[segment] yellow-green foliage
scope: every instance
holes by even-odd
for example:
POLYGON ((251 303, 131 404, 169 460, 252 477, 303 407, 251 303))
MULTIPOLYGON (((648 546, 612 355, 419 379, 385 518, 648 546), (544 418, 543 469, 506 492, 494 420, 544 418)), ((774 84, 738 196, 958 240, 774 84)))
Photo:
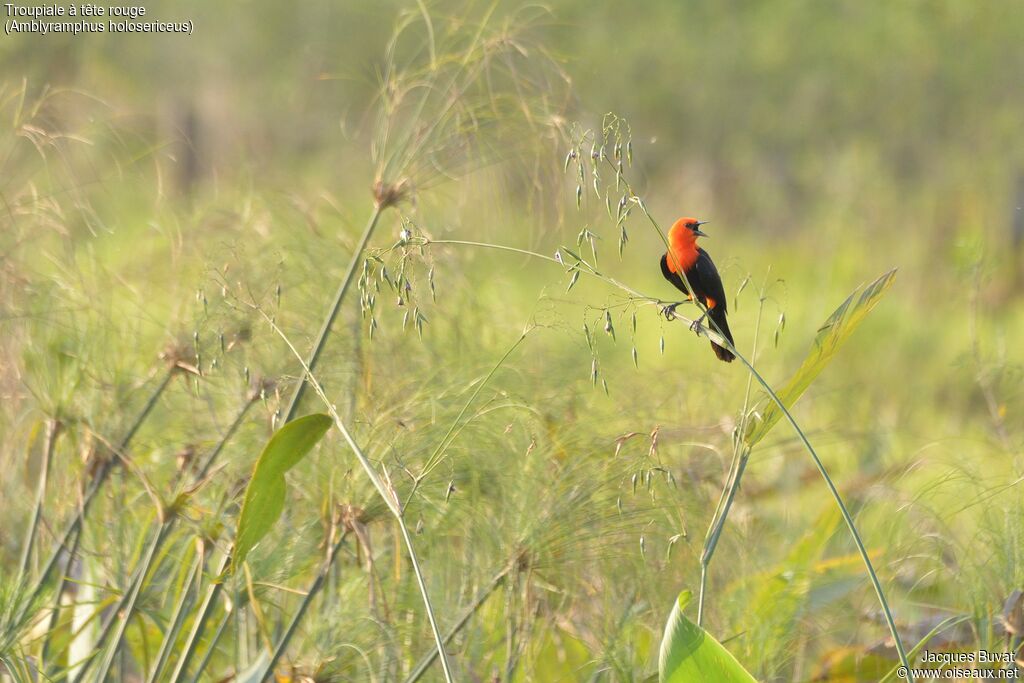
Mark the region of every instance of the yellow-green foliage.
MULTIPOLYGON (((824 320, 854 289, 898 268, 883 297, 791 409, 850 507, 907 645, 966 650, 1005 648, 1004 602, 1024 581, 1021 258, 1024 149, 1019 143, 1024 16, 1012 3, 950 2, 592 2, 561 0, 549 7, 419 2, 146 3, 154 20, 194 19, 194 36, 9 36, 0 42, 0 600, 0 658, 14 670, 63 678, 127 594, 157 528, 174 518, 149 567, 111 675, 125 681, 150 671, 169 632, 165 681, 188 642, 193 616, 230 548, 254 459, 280 424, 302 370, 268 319, 304 354, 310 349, 373 206, 374 182, 407 183, 379 220, 315 374, 333 405, 402 507, 442 635, 459 680, 647 680, 656 673, 666 605, 699 582, 702 542, 726 478, 749 378, 740 363, 722 364, 686 326, 666 320, 649 298, 674 298, 656 263, 665 246, 634 202, 624 211, 594 196, 592 174, 563 173, 572 130, 600 129, 605 111, 621 113, 633 128, 626 178, 661 226, 684 214, 711 220, 704 245, 723 272, 736 346, 777 390, 798 371, 824 320), (84 523, 63 609, 49 622, 53 584, 25 599, 92 477, 111 458, 119 459, 84 523), (165 373, 175 375, 122 454, 114 453, 165 373), (451 73, 473 76, 455 110, 444 99, 451 73), (31 553, 22 558, 42 481, 41 512, 31 553), (576 277, 565 246, 600 272, 576 277), (401 127, 397 151, 381 141, 382 125, 401 127), (48 468, 45 434, 52 420, 60 422, 48 468), (219 453, 203 477, 195 465, 219 453)), ((201 680, 218 680, 258 663, 299 609, 337 539, 345 539, 276 670, 321 681, 404 680, 436 649, 399 527, 343 440, 332 431, 288 473, 282 517, 226 583, 190 666, 195 674, 222 623, 201 680)), ((758 681, 878 680, 896 661, 862 564, 807 453, 783 420, 757 441, 709 571, 704 625, 758 681)), ((327 411, 312 393, 300 413, 327 411)), ((614 169, 598 183, 616 189, 614 169)), ((436 661, 422 680, 441 679, 436 661)))

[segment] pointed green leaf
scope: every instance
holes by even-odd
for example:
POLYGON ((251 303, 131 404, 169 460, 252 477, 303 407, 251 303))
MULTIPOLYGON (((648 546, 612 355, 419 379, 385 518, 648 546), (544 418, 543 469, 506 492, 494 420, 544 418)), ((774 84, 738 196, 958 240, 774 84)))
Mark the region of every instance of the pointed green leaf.
MULTIPOLYGON (((893 269, 866 286, 855 290, 833 313, 818 331, 809 354, 799 369, 781 390, 776 393, 788 410, 799 398, 831 360, 841 346, 878 302, 894 280, 896 271, 893 269)), ((763 413, 749 422, 745 439, 747 446, 752 447, 762 439, 784 414, 774 402, 769 402, 763 413)), ((766 395, 761 401, 770 401, 766 395)))
POLYGON ((563 246, 561 250, 566 252, 570 256, 579 262, 583 262, 582 261, 581 257, 571 250, 563 246))
POLYGON ((725 647, 703 629, 689 620, 683 613, 692 596, 689 590, 680 593, 667 622, 660 651, 659 664, 659 680, 663 683, 699 683, 711 681, 718 683, 757 683, 754 679, 725 647))
POLYGON ((250 551, 267 533, 279 517, 285 505, 286 490, 285 473, 301 461, 328 430, 332 422, 331 418, 324 414, 313 414, 290 421, 272 436, 257 461, 252 478, 247 486, 236 532, 233 556, 229 572, 233 572, 243 562, 250 551))

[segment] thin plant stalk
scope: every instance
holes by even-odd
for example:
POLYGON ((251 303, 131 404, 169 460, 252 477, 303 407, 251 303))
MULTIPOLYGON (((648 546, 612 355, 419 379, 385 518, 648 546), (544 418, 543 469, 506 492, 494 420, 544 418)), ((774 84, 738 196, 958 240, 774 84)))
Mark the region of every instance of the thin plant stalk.
POLYGON ((510 347, 506 352, 495 364, 484 378, 479 382, 471 395, 455 418, 444 436, 427 459, 421 471, 415 478, 412 488, 406 498, 405 506, 412 500, 422 481, 441 461, 445 451, 455 438, 461 422, 469 408, 473 404, 480 393, 515 350, 522 344, 531 329, 527 329, 510 347))
MULTIPOLYGON (((331 306, 322 324, 320 331, 307 360, 296 352, 297 357, 303 365, 303 375, 297 386, 287 409, 283 422, 286 424, 295 418, 305 392, 307 377, 311 377, 310 372, 317 365, 338 314, 353 280, 361 257, 376 227, 385 205, 378 201, 374 205, 373 211, 351 257, 347 270, 339 286, 331 306)), ((211 586, 196 618, 185 649, 175 668, 172 680, 176 682, 181 681, 187 670, 212 609, 219 597, 223 585, 220 581, 211 586)), ((217 575, 222 575, 231 559, 227 554, 217 575)))
POLYGON ((740 487, 741 480, 750 456, 750 450, 744 447, 737 458, 734 466, 731 470, 729 479, 722 493, 720 505, 710 523, 704 547, 700 559, 700 578, 697 613, 697 626, 703 626, 707 578, 707 573, 727 518, 740 487))
POLYGON ((202 554, 197 553, 184 586, 184 597, 176 605, 153 667, 147 679, 147 683, 156 683, 168 660, 174 643, 183 624, 188 609, 192 601, 192 595, 191 584, 201 575, 202 563, 202 554))
MULTIPOLYGON (((839 509, 857 548, 877 597, 902 665, 909 667, 904 647, 882 587, 855 523, 840 494, 819 457, 793 416, 767 382, 746 358, 717 330, 704 326, 698 326, 683 316, 674 315, 673 319, 690 325, 697 333, 733 352, 774 403, 778 406, 810 455, 839 509)), ((655 303, 661 300, 645 296, 612 278, 604 275, 582 260, 575 267, 577 271, 600 279, 625 291, 632 299, 655 303), (579 266, 584 266, 589 270, 582 270, 579 266)), ((514 247, 459 240, 425 240, 423 245, 436 244, 457 244, 503 250, 533 256, 563 265, 561 261, 549 256, 514 247)), ((664 234, 640 198, 628 190, 663 239, 664 234)), ((913 681, 912 675, 908 680, 913 681)))
POLYGON ((510 583, 506 583, 505 610, 505 657, 506 663, 504 680, 512 681, 515 668, 515 661, 519 648, 517 642, 517 629, 519 625, 516 620, 515 595, 518 589, 518 581, 514 580, 510 583))
MULTIPOLYGON (((438 240, 424 238, 421 242, 416 242, 417 246, 425 246, 446 245, 475 247, 520 254, 539 259, 565 267, 564 263, 555 257, 524 249, 506 245, 465 240, 454 240, 450 239, 438 240)), ((570 267, 587 276, 592 277, 623 291, 629 298, 630 303, 643 303, 655 305, 659 305, 667 302, 658 298, 645 295, 614 278, 610 277, 595 269, 588 263, 581 262, 570 267)), ((699 333, 711 340, 716 342, 723 339, 718 333, 705 327, 701 327, 699 333)), ((696 321, 678 313, 674 313, 674 319, 686 323, 692 324, 696 321)))
MULTIPOLYGON (((515 560, 493 576, 489 583, 479 591, 473 602, 468 605, 459 616, 455 623, 444 636, 443 641, 446 646, 455 637, 483 605, 487 600, 504 582, 506 578, 515 566, 515 560)), ((417 664, 411 673, 405 679, 404 683, 416 683, 426 673, 437 658, 437 650, 430 650, 417 664)))
MULTIPOLYGON (((751 453, 750 449, 745 447, 740 436, 745 433, 745 427, 748 419, 753 375, 748 374, 740 423, 735 432, 734 443, 734 455, 726 485, 723 490, 708 530, 700 560, 700 582, 698 596, 697 625, 702 627, 705 601, 708 569, 724 526, 725 521, 740 487, 740 483, 751 453)), ((771 268, 759 293, 759 303, 752 343, 751 361, 755 363, 767 289, 767 283, 771 268)))
MULTIPOLYGON (((875 591, 894 642, 901 664, 908 668, 908 681, 912 683, 914 679, 909 669, 910 665, 904 647, 882 587, 855 523, 841 495, 820 458, 791 413, 767 382, 746 358, 730 343, 723 337, 724 344, 743 364, 785 416, 810 455, 815 466, 821 475, 848 528, 867 571, 871 583, 875 591)), ((702 333, 704 328, 698 327, 698 333, 702 333)), ((724 513, 720 525, 724 525, 724 513)), ((736 474, 741 475, 743 470, 738 470, 736 474)), ((741 456, 740 465, 745 465, 741 456)), ((737 480, 734 488, 739 489, 737 480)), ((723 513, 729 511, 724 508, 723 513)))
POLYGON ((420 566, 408 527, 403 516, 397 519, 408 552, 410 556, 410 561, 425 607, 426 612, 435 641, 436 651, 441 657, 442 670, 446 681, 450 683, 454 680, 445 648, 445 642, 442 636, 430 601, 429 594, 420 566))
MULTIPOLYGON (((878 599, 898 653, 901 664, 908 668, 908 681, 912 683, 914 679, 909 669, 910 665, 900 636, 883 590, 872 563, 855 524, 838 490, 816 452, 788 409, 767 382, 753 366, 721 333, 714 321, 708 317, 708 322, 721 342, 708 334, 708 328, 700 325, 690 325, 697 333, 730 350, 743 364, 785 416, 807 450, 841 513, 860 555, 878 599)), ((617 179, 621 181, 631 200, 638 205, 646 218, 668 248, 668 241, 666 235, 643 201, 619 172, 617 179)), ((684 269, 678 268, 687 289, 691 293, 691 297, 706 318, 708 308, 693 295, 693 290, 685 275, 684 269)), ((672 250, 667 248, 668 253, 672 255, 672 250)), ((613 166, 610 159, 608 164, 613 166)))
MULTIPOLYGON (((158 550, 170 529, 167 525, 162 525, 145 551, 139 563, 132 572, 128 585, 121 597, 109 610, 109 615, 101 625, 100 632, 94 643, 94 649, 99 652, 112 632, 116 634, 114 644, 108 648, 102 658, 103 662, 97 680, 106 680, 109 669, 112 665, 130 618, 134 611, 144 578, 148 574, 158 550)), ((92 664, 101 658, 92 657, 83 662, 73 681, 81 681, 92 664)))
MULTIPOLYGON (((298 357, 305 371, 293 395, 286 412, 283 422, 287 423, 295 418, 306 388, 306 376, 317 365, 334 323, 350 287, 362 255, 378 223, 385 206, 379 202, 375 202, 374 208, 354 251, 331 306, 322 324, 320 331, 307 360, 303 361, 301 356, 298 357)), ((222 583, 215 583, 210 588, 194 623, 184 653, 177 663, 172 680, 179 682, 186 673, 213 606, 219 597, 222 583)), ((222 575, 230 560, 230 555, 226 555, 218 574, 222 575)))
POLYGON ((219 457, 224 448, 242 424, 246 415, 259 398, 260 392, 253 389, 248 396, 234 419, 215 447, 199 467, 193 478, 193 486, 198 485, 207 475, 219 457))
MULTIPOLYGON (((222 578, 228 566, 231 558, 229 553, 224 555, 219 568, 215 575, 216 579, 208 589, 205 597, 194 620, 184 651, 179 659, 171 676, 168 680, 172 683, 180 683, 187 674, 190 663, 196 652, 203 632, 224 585, 222 578)), ((201 672, 205 666, 205 663, 197 670, 201 672)))
POLYGON ((215 651, 220 640, 226 631, 231 619, 231 613, 225 613, 220 622, 212 637, 208 648, 198 666, 195 676, 191 679, 193 683, 198 683, 202 673, 206 668, 215 651))
MULTIPOLYGON (((421 474, 416 477, 413 487, 406 499, 406 506, 412 498, 423 479, 440 460, 446 447, 451 443, 461 420, 482 389, 526 337, 525 332, 508 350, 478 385, 451 425, 449 429, 430 456, 421 474)), ((264 679, 269 675, 286 648, 298 625, 329 573, 346 534, 343 534, 328 557, 327 561, 307 593, 275 649, 264 675, 264 679)), ((482 603, 481 599, 473 609, 465 614, 444 639, 447 643, 482 603)), ((437 650, 432 650, 420 664, 424 671, 436 660, 437 650)), ((511 568, 503 571, 497 578, 499 582, 511 568)), ((495 589, 496 585, 487 590, 487 596, 495 589)), ((404 516, 405 505, 401 508, 404 516)))
POLYGON ((264 672, 261 681, 273 675, 274 668, 288 646, 307 610, 325 582, 347 536, 347 531, 340 535, 336 543, 332 546, 328 556, 314 582, 310 587, 292 618, 286 630, 279 640, 264 672))
MULTIPOLYGON (((93 502, 122 454, 126 452, 132 440, 153 409, 173 378, 177 370, 177 366, 170 366, 162 380, 149 397, 145 405, 121 440, 113 456, 103 464, 92 480, 73 519, 66 529, 45 565, 26 605, 32 604, 44 589, 51 575, 56 568, 62 553, 67 552, 67 566, 70 566, 81 540, 81 529, 93 502), (73 545, 68 545, 73 537, 73 545)), ((60 609, 60 597, 68 580, 66 575, 60 580, 56 595, 56 600, 50 622, 51 626, 42 648, 42 658, 45 663, 50 642, 49 634, 54 633, 60 609)))
MULTIPOLYGON (((904 647, 882 587, 855 523, 841 495, 820 458, 791 413, 767 382, 746 358, 736 350, 734 346, 720 335, 727 348, 745 365, 749 372, 762 387, 771 400, 783 413, 810 455, 815 466, 821 475, 849 530, 876 594, 894 642, 901 664, 908 668, 908 681, 912 683, 914 679, 909 670, 909 664, 904 647)), ((702 333, 705 328, 698 328, 698 333, 702 333)), ((724 525, 724 515, 720 524, 724 525)))
MULTIPOLYGON (((149 573, 159 550, 172 531, 178 519, 173 510, 160 510, 160 526, 155 530, 153 540, 140 563, 134 572, 128 587, 121 599, 112 611, 112 618, 104 626, 96 642, 97 649, 102 647, 110 634, 114 633, 114 639, 106 654, 97 679, 105 680, 114 657, 120 646, 128 624, 135 611, 138 598, 145 578, 149 573)), ((243 422, 245 416, 258 397, 258 393, 254 391, 250 393, 243 405, 230 425, 193 477, 192 486, 198 485, 203 479, 214 464, 225 446, 243 422)), ((76 680, 81 680, 95 658, 85 663, 76 680)))
POLYGON ((47 488, 51 464, 57 438, 61 430, 61 422, 56 418, 50 418, 46 424, 46 432, 43 457, 40 470, 36 502, 32 517, 25 538, 22 555, 19 567, 19 577, 24 577, 27 573, 41 516, 47 488))
POLYGON ((121 441, 112 457, 103 464, 92 480, 73 519, 65 531, 42 571, 32 595, 32 599, 38 596, 53 572, 62 553, 66 548, 71 536, 79 530, 88 514, 92 504, 120 457, 127 449, 131 441, 158 401, 163 392, 169 385, 176 371, 176 367, 170 367, 160 383, 155 389, 121 441))
MULTIPOLYGON (((128 589, 112 613, 114 617, 108 624, 96 645, 97 649, 101 648, 112 626, 114 635, 112 644, 107 649, 102 659, 96 678, 99 682, 107 679, 110 669, 113 664, 125 631, 129 623, 146 576, 156 554, 161 545, 168 527, 164 524, 153 538, 139 566, 135 571, 128 589)), ((98 658, 92 658, 84 663, 75 681, 83 681, 90 665, 98 658)))
POLYGON ((257 308, 262 317, 282 339, 299 361, 303 363, 306 379, 325 405, 338 430, 347 443, 398 524, 401 531, 414 573, 441 662, 445 680, 449 683, 453 680, 451 668, 423 575, 408 528, 405 522, 403 509, 393 488, 385 483, 357 443, 319 383, 287 336, 265 312, 257 308))
MULTIPOLYGON (((356 273, 360 259, 375 229, 381 215, 385 207, 376 201, 373 211, 351 257, 347 270, 340 284, 332 304, 323 322, 316 341, 304 366, 310 371, 315 370, 330 333, 332 327, 356 273)), ((304 377, 295 390, 285 416, 284 423, 290 422, 295 417, 307 386, 304 377)))
MULTIPOLYGON (((59 622, 60 612, 60 598, 70 580, 66 573, 61 578, 57 585, 55 593, 56 597, 56 602, 52 610, 46 631, 47 636, 44 640, 41 650, 40 658, 41 664, 45 667, 48 663, 51 640, 49 634, 55 633, 59 622)), ((81 529, 74 536, 68 551, 69 558, 73 558, 76 554, 81 540, 81 529)))
POLYGON ((749 370, 771 399, 783 413, 807 450, 841 513, 864 564, 888 625, 902 665, 908 669, 907 680, 912 683, 914 679, 904 647, 882 587, 874 569, 872 562, 854 521, 844 502, 843 498, 828 473, 823 463, 806 436, 788 409, 774 391, 746 359, 733 349, 731 349, 749 370))
MULTIPOLYGON (((518 625, 519 630, 524 636, 516 642, 514 633, 509 632, 507 643, 507 663, 505 669, 505 681, 515 680, 515 675, 527 647, 525 643, 534 630, 541 608, 539 600, 531 609, 529 602, 529 587, 527 583, 526 589, 527 595, 523 600, 522 617, 518 625)), ((509 606, 513 605, 513 589, 509 593, 509 606)), ((518 585, 512 588, 517 589, 518 585)))

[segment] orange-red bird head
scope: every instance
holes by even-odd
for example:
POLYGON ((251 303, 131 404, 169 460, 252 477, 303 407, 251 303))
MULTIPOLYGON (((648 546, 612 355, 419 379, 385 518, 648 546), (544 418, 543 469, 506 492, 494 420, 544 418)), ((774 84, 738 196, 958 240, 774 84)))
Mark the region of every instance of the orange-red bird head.
POLYGON ((692 217, 684 217, 679 219, 674 223, 669 232, 670 242, 673 238, 688 241, 695 241, 697 237, 708 237, 705 233, 700 230, 701 225, 708 223, 708 221, 701 221, 692 217))
POLYGON ((677 272, 681 269, 685 271, 689 270, 697 260, 699 254, 696 243, 698 237, 708 236, 700 230, 700 226, 708 222, 689 217, 684 217, 677 220, 670 229, 668 235, 669 248, 668 267, 671 272, 677 272))

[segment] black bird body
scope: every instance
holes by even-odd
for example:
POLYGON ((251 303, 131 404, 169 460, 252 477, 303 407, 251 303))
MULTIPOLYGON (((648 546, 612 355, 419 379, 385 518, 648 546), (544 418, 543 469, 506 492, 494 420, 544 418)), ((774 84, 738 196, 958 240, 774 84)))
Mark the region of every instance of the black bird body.
MULTIPOLYGON (((669 251, 661 257, 660 265, 664 278, 689 297, 690 293, 679 273, 683 273, 695 296, 707 309, 707 316, 713 322, 712 329, 720 333, 733 345, 733 338, 727 322, 727 306, 725 290, 720 274, 707 252, 702 248, 696 246, 696 238, 704 235, 699 229, 700 221, 687 218, 676 222, 669 233, 669 251)), ((731 351, 712 342, 712 347, 717 357, 724 362, 731 362, 735 357, 731 351)))

